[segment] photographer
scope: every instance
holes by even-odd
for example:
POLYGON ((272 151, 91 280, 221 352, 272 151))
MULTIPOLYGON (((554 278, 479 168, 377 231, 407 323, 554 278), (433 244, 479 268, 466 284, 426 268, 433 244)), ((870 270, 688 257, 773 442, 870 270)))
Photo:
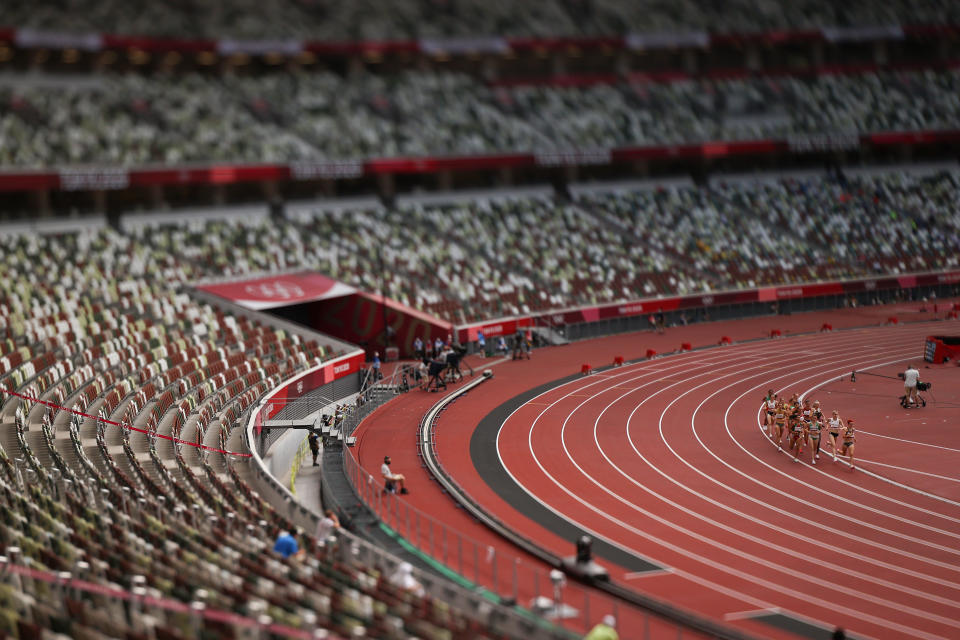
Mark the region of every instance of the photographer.
POLYGON ((904 381, 904 389, 907 403, 912 404, 916 404, 918 400, 918 396, 917 396, 920 373, 912 364, 909 364, 907 369, 901 376, 904 381))

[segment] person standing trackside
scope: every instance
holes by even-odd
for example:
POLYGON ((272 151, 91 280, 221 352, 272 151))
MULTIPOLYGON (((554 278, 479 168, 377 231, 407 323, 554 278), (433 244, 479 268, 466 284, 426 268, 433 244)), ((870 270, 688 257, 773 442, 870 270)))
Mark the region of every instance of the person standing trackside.
POLYGON ((920 375, 919 371, 910 363, 903 375, 905 395, 907 396, 907 402, 914 405, 917 401, 917 386, 919 381, 920 375))
POLYGON ((319 520, 316 533, 317 540, 324 543, 341 527, 338 517, 332 509, 326 509, 324 513, 324 517, 319 520))
POLYGON ((319 435, 315 431, 311 430, 308 436, 308 443, 312 454, 313 466, 319 466, 318 462, 318 458, 320 447, 319 435))
POLYGON ((478 356, 482 358, 485 357, 485 337, 482 330, 478 330, 477 335, 478 356))
POLYGON ((378 381, 382 379, 381 366, 381 362, 378 351, 375 351, 373 357, 372 361, 373 377, 374 381, 378 381))

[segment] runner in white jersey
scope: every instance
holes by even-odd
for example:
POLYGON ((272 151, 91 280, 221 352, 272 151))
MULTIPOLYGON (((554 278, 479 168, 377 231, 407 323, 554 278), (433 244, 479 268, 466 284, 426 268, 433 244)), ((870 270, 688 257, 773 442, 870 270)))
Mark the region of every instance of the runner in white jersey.
MULTIPOLYGON (((824 422, 824 417, 819 400, 817 400, 812 403, 812 419, 813 419, 820 423, 822 429, 824 422)), ((818 438, 816 445, 814 455, 815 453, 815 460, 820 458, 820 441, 818 438)))
POLYGON ((840 432, 843 426, 843 422, 837 410, 833 410, 831 418, 828 419, 828 431, 834 462, 838 461, 837 454, 838 449, 837 438, 840 437, 840 432))
POLYGON ((772 388, 770 389, 764 399, 765 421, 765 427, 768 434, 772 437, 773 429, 774 417, 776 413, 777 401, 778 399, 772 388))

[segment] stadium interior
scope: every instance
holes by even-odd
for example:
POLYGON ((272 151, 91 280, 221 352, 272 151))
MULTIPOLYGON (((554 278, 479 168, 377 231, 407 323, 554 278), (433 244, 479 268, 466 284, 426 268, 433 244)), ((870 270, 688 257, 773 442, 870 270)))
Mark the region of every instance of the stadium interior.
MULTIPOLYGON (((510 351, 586 349, 605 336, 640 336, 626 360, 649 361, 676 347, 638 345, 666 327, 756 321, 877 307, 876 315, 828 322, 904 324, 887 305, 924 304, 917 321, 956 321, 960 286, 960 4, 943 0, 735 0, 574 0, 212 1, 4 0, 0 9, 0 590, 0 638, 590 638, 613 615, 620 638, 813 638, 830 636, 722 619, 619 581, 594 580, 501 520, 424 443, 446 401, 479 395, 510 351), (420 520, 466 517, 540 568, 529 579, 491 556, 501 548, 472 531, 421 534, 420 520), (436 512, 421 512, 374 471, 388 452, 415 494, 429 481, 437 493, 436 512), (426 394, 430 369, 418 361, 441 354, 461 366, 463 380, 426 394), (371 423, 395 419, 415 425, 387 451, 374 449, 371 423), (273 544, 285 531, 294 532, 301 552, 286 558, 273 544), (430 400, 400 411, 397 399, 417 393, 430 400), (331 532, 321 526, 328 509, 341 524, 331 532), (566 616, 559 586, 577 600, 566 616), (311 432, 322 442, 311 466, 311 432), (463 551, 468 535, 485 541, 463 551)), ((718 327, 721 344, 758 340, 718 327)), ((581 530, 560 529, 572 555, 581 530)), ((548 381, 581 371, 579 361, 551 374, 548 381)))

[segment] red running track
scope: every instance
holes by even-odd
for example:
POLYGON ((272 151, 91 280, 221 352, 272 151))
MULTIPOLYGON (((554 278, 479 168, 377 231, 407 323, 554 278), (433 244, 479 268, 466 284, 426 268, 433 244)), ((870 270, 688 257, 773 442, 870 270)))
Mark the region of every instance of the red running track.
MULTIPOLYGON (((924 335, 944 332, 946 326, 925 323, 802 336, 687 353, 628 366, 578 379, 529 400, 507 419, 494 443, 505 468, 525 494, 604 540, 665 567, 668 571, 636 575, 606 562, 614 578, 643 592, 763 636, 793 637, 742 615, 746 612, 777 610, 825 627, 840 624, 862 637, 960 637, 960 491, 956 463, 960 440, 956 427, 960 400, 935 383, 936 402, 921 411, 905 412, 894 404, 898 381, 860 376, 856 384, 838 381, 855 368, 891 375, 920 354, 924 335), (859 422, 858 470, 851 472, 824 452, 818 465, 794 463, 763 436, 758 423, 759 399, 767 387, 807 393, 859 422)), ((491 488, 469 457, 469 443, 475 423, 505 398, 577 369, 588 351, 596 367, 618 355, 635 358, 651 347, 664 352, 672 342, 715 343, 722 334, 739 340, 787 325, 785 331, 814 330, 827 320, 837 328, 865 322, 857 311, 690 326, 659 336, 636 334, 536 352, 532 361, 498 365, 495 379, 452 405, 438 423, 438 449, 442 461, 468 493, 517 530, 561 554, 570 554, 570 542, 546 529, 491 488)), ((409 469, 415 459, 400 460, 415 438, 413 431, 384 425, 416 420, 437 397, 417 393, 410 407, 377 414, 361 427, 360 460, 374 472, 385 449, 409 469)), ((438 510, 437 489, 415 474, 410 503, 438 510)), ((921 370, 925 379, 953 376, 950 369, 921 370)), ((458 511, 451 526, 478 528, 458 511)), ((479 538, 490 542, 489 532, 473 531, 479 538)), ((625 638, 637 631, 620 627, 625 638)), ((873 311, 888 318, 889 308, 873 311)))

